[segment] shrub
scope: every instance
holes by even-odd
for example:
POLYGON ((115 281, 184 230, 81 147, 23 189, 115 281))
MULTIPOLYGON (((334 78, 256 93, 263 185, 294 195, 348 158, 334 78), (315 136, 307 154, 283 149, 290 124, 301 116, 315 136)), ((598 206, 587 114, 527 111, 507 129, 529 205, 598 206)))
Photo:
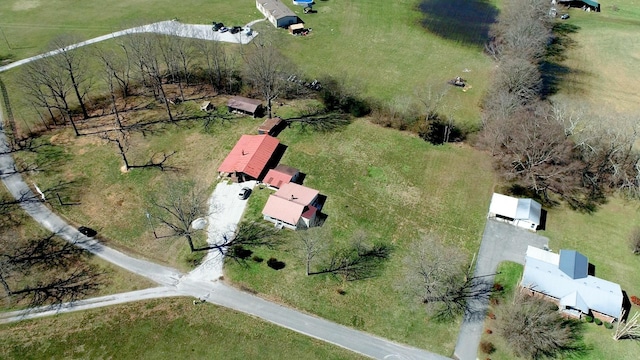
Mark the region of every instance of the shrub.
POLYGON ((634 295, 635 296, 631 296, 630 301, 631 299, 631 302, 637 306, 640 306, 640 298, 634 295))
POLYGON ((584 318, 585 322, 590 323, 592 323, 594 320, 595 319, 591 316, 585 316, 584 318))
POLYGON ((634 227, 630 235, 629 236, 629 244, 632 252, 636 255, 640 255, 640 227, 636 226, 637 227, 634 227))
POLYGON ((605 322, 604 324, 605 328, 610 329, 614 328, 613 327, 613 324, 608 322, 605 322))
POLYGON ((603 324, 602 320, 601 320, 597 318, 595 318, 594 321, 598 326, 599 324, 599 326, 603 324))
POLYGON ((336 292, 340 295, 345 295, 346 293, 347 292, 343 289, 341 288, 337 288, 339 289, 336 289, 336 292))
POLYGON ((494 332, 490 329, 486 329, 485 332, 487 334, 491 334, 494 332))
POLYGON ((482 341, 480 345, 481 351, 487 354, 490 354, 496 351, 494 344, 490 342, 486 341, 482 341))
POLYGON ((252 258, 253 261, 257 263, 260 263, 264 261, 265 260, 261 257, 257 255, 254 255, 252 258))
POLYGON ((267 259, 267 265, 271 268, 275 270, 279 270, 284 268, 286 265, 284 262, 280 261, 275 258, 271 257, 268 261, 267 259))
POLYGON ((496 317, 494 313, 493 312, 489 312, 487 316, 491 319, 494 320, 496 319, 496 317))

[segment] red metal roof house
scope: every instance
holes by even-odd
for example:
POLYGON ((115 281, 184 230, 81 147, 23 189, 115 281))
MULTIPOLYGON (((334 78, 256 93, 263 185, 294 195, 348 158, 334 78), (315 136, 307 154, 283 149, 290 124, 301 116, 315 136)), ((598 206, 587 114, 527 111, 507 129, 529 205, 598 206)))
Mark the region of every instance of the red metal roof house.
POLYGON ((298 169, 285 165, 280 164, 273 169, 270 169, 264 177, 263 182, 267 185, 276 189, 287 183, 296 181, 300 174, 298 169))
POLYGON ((294 183, 286 183, 276 193, 270 196, 263 210, 263 218, 268 221, 273 222, 276 226, 281 228, 285 227, 294 230, 301 228, 307 228, 317 225, 317 214, 319 210, 318 195, 319 191, 294 183))
POLYGON ((235 181, 245 181, 260 178, 279 145, 279 140, 268 135, 243 135, 236 144, 218 168, 218 172, 222 175, 228 175, 235 181))

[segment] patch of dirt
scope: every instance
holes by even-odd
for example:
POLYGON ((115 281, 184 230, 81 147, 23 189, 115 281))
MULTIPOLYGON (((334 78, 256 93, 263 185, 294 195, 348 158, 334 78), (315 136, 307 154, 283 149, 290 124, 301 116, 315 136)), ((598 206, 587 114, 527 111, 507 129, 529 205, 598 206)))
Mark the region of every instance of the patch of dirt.
POLYGON ((23 11, 33 9, 39 7, 42 3, 38 0, 21 0, 15 2, 12 8, 13 11, 23 11))

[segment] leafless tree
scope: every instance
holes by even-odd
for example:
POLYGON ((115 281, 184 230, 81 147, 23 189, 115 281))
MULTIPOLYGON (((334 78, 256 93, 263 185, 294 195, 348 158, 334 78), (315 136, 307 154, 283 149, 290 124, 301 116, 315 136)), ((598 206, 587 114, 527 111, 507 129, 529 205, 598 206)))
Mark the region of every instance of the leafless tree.
MULTIPOLYGON (((621 321, 617 323, 616 329, 614 334, 613 339, 617 341, 625 339, 640 340, 640 325, 639 321, 640 317, 640 312, 636 312, 631 318, 625 321, 621 321)), ((621 318, 625 318, 624 310, 621 318)))
POLYGON ((437 319, 444 320, 465 312, 470 316, 475 316, 475 309, 467 308, 468 302, 488 299, 491 294, 491 285, 486 282, 483 277, 473 277, 469 272, 466 254, 458 248, 444 244, 435 234, 429 234, 424 236, 404 261, 404 281, 400 283, 400 290, 412 298, 416 299, 425 305, 428 313, 437 319))
POLYGON ((36 61, 30 62, 23 67, 23 72, 19 81, 21 85, 25 90, 29 98, 32 102, 34 106, 46 108, 53 122, 56 123, 56 112, 60 113, 64 119, 70 122, 77 136, 81 135, 75 123, 68 99, 72 86, 68 77, 58 65, 54 61, 53 57, 47 57, 36 61))
POLYGON ((69 45, 81 42, 77 38, 69 36, 61 36, 56 38, 52 41, 50 46, 54 49, 60 49, 59 54, 51 57, 54 62, 68 77, 74 93, 81 109, 84 120, 89 118, 85 103, 85 97, 92 85, 87 63, 83 60, 87 58, 85 48, 81 48, 71 49, 69 45))
POLYGON ((232 75, 233 61, 232 57, 227 53, 221 43, 217 41, 201 41, 196 44, 198 51, 203 58, 204 62, 204 71, 206 77, 213 88, 220 92, 228 92, 231 82, 229 79, 232 75))
POLYGON ((119 153, 123 161, 124 165, 125 171, 128 171, 131 167, 127 157, 128 145, 128 134, 124 131, 120 130, 118 131, 106 131, 100 134, 100 137, 110 143, 114 143, 118 148, 119 153))
POLYGON ((313 228, 299 234, 300 244, 300 250, 304 259, 306 268, 306 274, 308 277, 311 273, 311 262, 317 257, 327 252, 328 246, 331 242, 330 233, 330 227, 328 226, 319 227, 313 228))
POLYGON ((109 92, 110 96, 117 129, 122 129, 122 125, 119 114, 117 103, 116 90, 115 86, 117 81, 122 84, 119 74, 118 63, 114 50, 98 49, 96 51, 96 55, 101 61, 104 67, 104 77, 109 88, 109 92))
POLYGON ((632 251, 634 255, 640 255, 640 227, 636 225, 632 230, 629 236, 629 244, 632 251))
POLYGON ((175 181, 170 183, 162 195, 158 195, 150 201, 154 210, 149 214, 171 233, 169 236, 184 237, 187 241, 191 251, 204 250, 195 246, 193 238, 196 233, 202 231, 202 229, 195 229, 192 225, 196 219, 207 217, 209 211, 207 202, 207 198, 203 190, 197 189, 193 183, 175 181))
POLYGON ((228 258, 231 258, 237 261, 242 260, 239 250, 247 248, 262 247, 273 249, 280 245, 281 239, 277 236, 278 230, 272 226, 267 225, 251 221, 243 221, 234 230, 222 235, 222 238, 217 240, 214 244, 210 244, 201 250, 207 250, 211 249, 216 250, 223 254, 228 258))
POLYGON ((578 343, 581 331, 580 323, 574 320, 563 318, 557 310, 556 305, 537 298, 528 296, 518 292, 513 301, 500 306, 496 312, 496 329, 498 334, 505 339, 514 353, 519 356, 530 359, 549 358, 556 358, 560 353, 581 351, 581 347, 578 343))
POLYGON ((254 46, 245 54, 244 59, 246 63, 246 76, 248 80, 261 95, 267 103, 267 114, 270 119, 272 116, 272 101, 279 96, 285 80, 286 59, 284 57, 271 42, 267 42, 253 41, 254 46))

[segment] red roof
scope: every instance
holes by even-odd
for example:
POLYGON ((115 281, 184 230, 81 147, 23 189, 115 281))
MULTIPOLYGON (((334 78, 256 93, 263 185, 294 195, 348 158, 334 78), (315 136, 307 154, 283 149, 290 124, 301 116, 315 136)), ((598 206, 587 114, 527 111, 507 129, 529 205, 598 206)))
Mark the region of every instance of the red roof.
POLYGON ((296 226, 300 218, 305 210, 306 206, 302 205, 271 194, 262 212, 263 214, 275 219, 277 219, 296 226))
POLYGON ((277 165, 274 169, 270 169, 267 173, 263 180, 266 184, 274 187, 279 188, 284 184, 289 183, 293 177, 299 172, 299 170, 285 165, 277 165))
POLYGON ((258 178, 268 163, 279 144, 279 140, 268 135, 243 135, 224 160, 218 169, 219 172, 229 173, 238 172, 244 173, 254 178, 258 178))
POLYGON ((283 184, 279 189, 274 195, 275 196, 282 198, 301 205, 308 205, 312 203, 316 198, 320 194, 318 190, 313 189, 294 183, 288 182, 290 183, 283 184))

